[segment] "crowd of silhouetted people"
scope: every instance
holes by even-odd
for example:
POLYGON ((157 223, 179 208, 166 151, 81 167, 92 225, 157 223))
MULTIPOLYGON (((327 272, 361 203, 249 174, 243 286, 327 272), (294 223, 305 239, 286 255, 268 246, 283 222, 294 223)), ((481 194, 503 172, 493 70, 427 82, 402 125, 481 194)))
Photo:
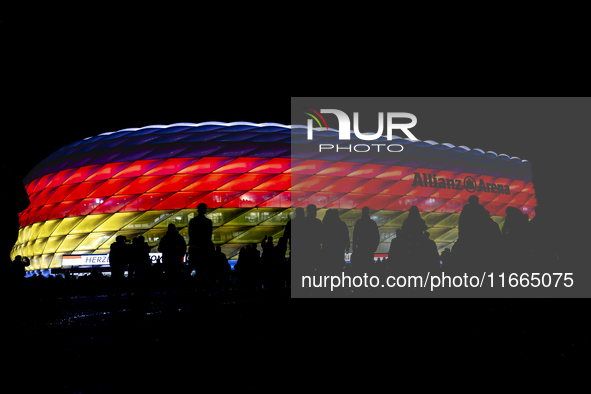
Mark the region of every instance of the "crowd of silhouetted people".
POLYGON ((197 209, 198 215, 190 221, 188 230, 189 234, 189 244, 173 224, 169 224, 166 234, 161 239, 157 249, 162 255, 154 264, 150 256, 151 248, 142 235, 129 240, 124 235, 117 236, 115 242, 111 244, 109 253, 110 275, 105 275, 95 266, 89 274, 76 276, 71 272, 66 270, 64 274, 50 275, 47 278, 37 273, 26 279, 26 267, 30 265, 28 258, 19 256, 4 270, 9 273, 3 277, 14 293, 41 298, 45 297, 90 296, 106 294, 110 297, 118 298, 124 296, 144 298, 155 292, 174 296, 186 291, 199 291, 210 294, 231 290, 257 291, 262 290, 286 290, 289 286, 290 270, 288 261, 285 256, 288 248, 287 239, 282 236, 275 246, 272 237, 265 236, 259 248, 257 243, 242 247, 233 270, 220 246, 216 247, 212 241, 213 226, 211 220, 205 216, 207 209, 206 204, 200 204, 197 209))
POLYGON ((361 217, 354 225, 351 243, 347 225, 339 218, 337 209, 328 209, 322 221, 316 218, 317 208, 312 204, 305 208, 296 208, 294 217, 291 221, 291 262, 294 274, 301 280, 302 276, 340 275, 344 272, 350 275, 376 275, 384 280, 388 276, 437 274, 443 272, 454 275, 494 272, 520 273, 549 272, 553 262, 557 262, 560 257, 547 252, 527 214, 514 207, 507 207, 505 220, 501 228, 479 201, 478 196, 472 195, 460 213, 458 225, 458 239, 439 253, 437 244, 432 240, 426 223, 416 206, 411 207, 406 218, 391 240, 386 257, 374 258, 380 243, 380 234, 376 222, 371 219, 368 207, 363 207, 361 217), (350 251, 350 262, 346 262, 344 256, 350 251))
MULTIPOLYGON (((96 268, 88 276, 80 278, 85 287, 72 285, 77 281, 68 273, 53 282, 63 283, 65 289, 91 295, 103 292, 115 297, 126 294, 141 297, 158 290, 173 295, 188 289, 197 289, 210 294, 226 290, 242 289, 255 290, 284 290, 289 288, 292 275, 297 278, 306 275, 338 275, 345 271, 353 275, 415 275, 429 272, 472 273, 488 271, 527 272, 543 272, 554 257, 542 254, 540 245, 536 245, 528 216, 516 208, 506 207, 506 216, 502 229, 480 203, 478 197, 473 195, 462 209, 458 224, 458 238, 451 248, 447 248, 440 254, 416 205, 410 208, 401 228, 397 229, 390 243, 387 258, 374 258, 380 243, 380 233, 368 207, 363 208, 350 236, 349 228, 339 216, 337 209, 328 209, 322 221, 318 218, 315 204, 296 208, 293 217, 286 225, 284 234, 275 245, 273 237, 265 236, 260 245, 254 244, 242 247, 233 270, 221 248, 212 242, 213 222, 206 217, 207 205, 198 204, 198 215, 191 220, 188 227, 189 243, 179 233, 174 224, 170 224, 157 247, 162 256, 154 265, 150 257, 151 248, 142 235, 131 240, 119 235, 110 247, 110 278, 106 278, 96 268), (350 253, 350 262, 345 261, 345 253, 350 253)), ((7 269, 13 286, 23 285, 26 267, 31 264, 26 257, 17 256, 7 269)), ((39 284, 43 279, 36 274, 29 282, 39 284)))

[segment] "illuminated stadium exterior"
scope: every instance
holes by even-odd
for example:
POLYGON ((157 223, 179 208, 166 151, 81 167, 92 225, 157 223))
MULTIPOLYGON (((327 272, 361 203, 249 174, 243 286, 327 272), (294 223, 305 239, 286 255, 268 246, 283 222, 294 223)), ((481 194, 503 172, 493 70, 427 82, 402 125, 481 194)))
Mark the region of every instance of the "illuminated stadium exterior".
POLYGON ((306 126, 289 126, 273 123, 256 124, 244 122, 227 123, 207 122, 198 124, 182 123, 120 130, 91 137, 62 148, 37 165, 24 180, 31 204, 20 216, 19 238, 10 254, 30 257, 30 270, 61 268, 81 259, 93 263, 106 263, 103 257, 119 234, 131 239, 142 234, 155 252, 170 223, 174 223, 188 242, 188 223, 196 214, 197 204, 205 202, 214 226, 213 240, 229 258, 236 256, 242 246, 261 241, 266 234, 277 240, 283 233, 293 207, 316 204, 320 220, 328 208, 336 208, 352 234, 355 222, 361 215, 361 207, 368 206, 379 227, 381 242, 376 253, 385 255, 396 230, 401 227, 410 206, 417 205, 439 250, 452 245, 457 238, 459 213, 471 194, 476 194, 497 223, 503 224, 507 205, 517 207, 533 218, 535 205, 530 163, 515 157, 429 141, 412 141, 401 138, 383 142, 403 145, 402 152, 367 153, 349 151, 340 140, 341 149, 319 150, 318 144, 340 144, 333 129, 314 132, 314 141, 306 140, 306 126))

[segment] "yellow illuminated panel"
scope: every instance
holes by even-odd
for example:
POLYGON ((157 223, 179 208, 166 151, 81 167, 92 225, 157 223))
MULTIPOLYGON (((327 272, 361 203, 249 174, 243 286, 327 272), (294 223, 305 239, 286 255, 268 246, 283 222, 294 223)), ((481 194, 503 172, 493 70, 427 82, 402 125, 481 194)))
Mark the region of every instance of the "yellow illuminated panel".
POLYGON ((111 238, 114 232, 107 233, 92 233, 88 235, 85 240, 79 244, 76 250, 93 250, 97 249, 107 241, 111 238))
POLYGON ((117 213, 113 214, 110 218, 100 225, 95 231, 98 232, 116 231, 128 224, 133 220, 143 214, 143 212, 128 212, 124 213, 117 213))
POLYGON ((49 268, 59 268, 63 265, 61 264, 63 253, 57 253, 53 255, 48 255, 51 256, 52 256, 52 259, 49 268))
POLYGON ((38 239, 34 241, 33 248, 33 252, 35 255, 39 255, 43 253, 43 250, 47 241, 47 238, 41 238, 43 239, 38 239))
POLYGON ((56 252, 56 251, 64 239, 66 237, 62 236, 58 236, 56 237, 50 237, 47 242, 44 251, 44 253, 52 253, 56 252))
POLYGON ((51 220, 44 222, 43 226, 38 236, 38 237, 43 238, 49 237, 60 223, 62 219, 57 219, 59 220, 51 220))
POLYGON ((53 255, 49 254, 47 255, 42 255, 39 261, 40 267, 42 269, 47 269, 49 268, 52 261, 53 255))
POLYGON ((43 225, 43 223, 34 223, 32 226, 30 234, 30 240, 34 240, 38 238, 39 232, 40 232, 43 225))
POLYGON ((112 214, 100 214, 98 215, 90 215, 85 217, 70 233, 72 234, 83 233, 87 233, 91 232, 102 223, 108 219, 112 214))
POLYGON ((70 233, 71 231, 77 224, 81 222, 84 217, 79 216, 81 217, 78 217, 64 218, 57 228, 56 228, 52 234, 52 236, 66 235, 70 233))
POLYGON ((65 237, 65 238, 57 250, 59 252, 64 252, 73 251, 87 236, 87 234, 73 234, 65 237))

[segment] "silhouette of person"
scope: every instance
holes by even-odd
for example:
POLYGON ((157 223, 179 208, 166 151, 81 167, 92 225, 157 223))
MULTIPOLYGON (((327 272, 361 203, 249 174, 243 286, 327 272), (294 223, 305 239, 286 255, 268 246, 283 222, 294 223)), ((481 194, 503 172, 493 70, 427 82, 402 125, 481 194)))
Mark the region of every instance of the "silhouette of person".
POLYGON ((363 271, 367 272, 371 269, 374 262, 374 255, 380 241, 380 234, 376 222, 371 219, 369 215, 369 208, 365 205, 362 209, 362 217, 356 221, 353 233, 353 252, 355 268, 359 272, 363 271))
POLYGON ((30 261, 25 257, 17 255, 14 260, 11 264, 10 269, 11 277, 13 281, 19 281, 25 278, 26 274, 26 268, 24 267, 30 266, 30 261))
POLYGON ((449 264, 450 264, 452 260, 451 251, 449 248, 445 248, 443 252, 441 254, 440 259, 444 269, 446 269, 449 264))
POLYGON ((215 250, 215 258, 214 256, 215 264, 215 277, 218 281, 218 285, 223 288, 227 287, 231 273, 231 267, 228 261, 226 254, 222 252, 221 248, 222 247, 218 245, 215 250))
POLYGON ((471 195, 468 200, 468 204, 464 205, 460 214, 458 225, 458 238, 467 240, 465 242, 474 242, 481 236, 485 226, 485 222, 489 215, 481 204, 479 204, 479 198, 475 195, 471 195))
POLYGON ((431 240, 429 232, 425 232, 422 234, 424 238, 417 243, 418 247, 416 253, 418 257, 417 261, 420 265, 420 269, 425 272, 434 270, 439 268, 440 262, 440 258, 435 241, 431 240))
POLYGON ((292 259, 296 259, 293 267, 294 271, 292 276, 295 278, 304 272, 305 258, 305 232, 304 227, 305 215, 305 211, 303 207, 297 207, 294 212, 294 216, 290 221, 289 243, 290 251, 290 256, 292 259), (303 252, 302 256, 298 255, 303 252))
POLYGON ((484 265, 495 260, 495 256, 496 250, 493 246, 500 236, 500 231, 497 224, 490 217, 489 213, 479 202, 479 198, 475 195, 471 195, 468 200, 468 204, 464 205, 460 214, 458 225, 458 239, 454 245, 452 252, 454 259, 454 268, 461 272, 467 272, 477 265, 484 265))
POLYGON ((409 214, 403 223, 402 227, 402 231, 412 240, 422 239, 423 233, 428 228, 424 220, 420 217, 419 210, 417 206, 412 206, 409 210, 409 214))
POLYGON ((174 283, 178 281, 183 265, 183 259, 186 252, 186 240, 179 234, 174 223, 168 224, 168 232, 161 238, 159 245, 158 250, 162 255, 162 259, 167 282, 169 286, 173 286, 174 283))
POLYGON ((300 255, 305 255, 305 260, 300 261, 305 264, 308 272, 312 273, 319 267, 319 263, 321 259, 321 243, 323 230, 321 220, 317 218, 317 208, 315 204, 309 204, 306 209, 306 215, 303 222, 302 233, 299 239, 303 239, 302 246, 300 250, 300 255))
POLYGON ((119 297, 121 293, 125 270, 128 264, 129 253, 128 252, 128 245, 126 245, 127 240, 125 236, 121 235, 116 237, 116 241, 110 245, 109 262, 111 269, 111 281, 113 285, 113 296, 119 297))
POLYGON ((133 248, 131 260, 135 262, 135 275, 138 280, 136 284, 137 288, 142 295, 146 293, 148 284, 151 265, 151 260, 149 254, 151 249, 143 236, 141 235, 133 240, 135 241, 132 245, 133 248))
POLYGON ((405 232, 401 229, 397 229, 395 237, 391 240, 390 247, 388 253, 388 260, 389 268, 399 272, 403 271, 405 269, 408 262, 409 247, 409 243, 405 232))
POLYGON ((344 264, 344 253, 349 251, 350 246, 349 233, 347 226, 338 216, 338 210, 334 209, 328 209, 322 222, 322 259, 325 266, 325 273, 333 275, 341 271, 344 264))
POLYGON ((207 212, 207 205, 201 202, 197 207, 198 215, 189 221, 189 256, 190 270, 195 269, 197 276, 210 275, 213 266, 212 259, 214 250, 214 245, 212 241, 213 225, 212 221, 205 216, 207 212))

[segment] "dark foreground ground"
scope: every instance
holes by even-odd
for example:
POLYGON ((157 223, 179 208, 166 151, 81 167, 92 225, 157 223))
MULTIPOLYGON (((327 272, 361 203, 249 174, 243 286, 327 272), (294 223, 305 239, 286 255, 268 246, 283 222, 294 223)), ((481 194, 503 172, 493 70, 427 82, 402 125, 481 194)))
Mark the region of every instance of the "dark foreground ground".
POLYGON ((265 381, 262 377, 269 373, 265 366, 272 361, 278 368, 274 373, 287 372, 285 361, 288 355, 286 318, 289 312, 289 293, 285 291, 228 291, 212 295, 190 292, 167 299, 164 294, 154 293, 144 299, 135 297, 112 300, 103 295, 40 301, 35 305, 20 305, 16 301, 6 307, 3 360, 1 369, 4 383, 15 383, 18 392, 36 392, 38 388, 46 392, 176 392, 181 389, 194 392, 210 385, 224 391, 232 388, 245 390, 260 388, 265 381))
POLYGON ((25 305, 13 300, 4 304, 5 313, 1 372, 5 386, 16 385, 13 392, 196 392, 286 391, 293 385, 306 387, 319 379, 341 385, 353 380, 370 383, 386 378, 393 383, 405 381, 407 371, 429 376, 445 368, 451 369, 453 381, 475 371, 492 378, 522 371, 528 366, 587 363, 589 350, 586 300, 543 300, 537 299, 493 300, 289 300, 289 291, 225 291, 210 295, 187 291, 175 298, 152 292, 145 300, 134 297, 112 300, 100 295, 47 300, 25 305))

